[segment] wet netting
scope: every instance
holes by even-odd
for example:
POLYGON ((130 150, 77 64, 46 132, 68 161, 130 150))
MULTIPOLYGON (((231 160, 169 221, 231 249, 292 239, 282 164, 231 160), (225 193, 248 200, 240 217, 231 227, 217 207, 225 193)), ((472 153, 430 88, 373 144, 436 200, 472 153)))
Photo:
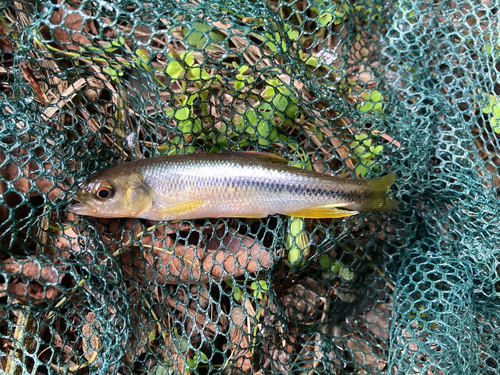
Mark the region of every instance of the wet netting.
POLYGON ((412 374, 499 374, 500 346, 499 210, 500 70, 499 7, 490 1, 272 0, 155 1, 9 0, 0 3, 0 369, 7 374, 412 374), (301 219, 277 215, 264 219, 209 219, 175 222, 83 217, 66 212, 77 188, 92 172, 127 161, 163 155, 234 150, 273 152, 297 167, 346 178, 369 178, 396 172, 397 180, 391 191, 401 204, 390 212, 367 212, 344 219, 301 219))

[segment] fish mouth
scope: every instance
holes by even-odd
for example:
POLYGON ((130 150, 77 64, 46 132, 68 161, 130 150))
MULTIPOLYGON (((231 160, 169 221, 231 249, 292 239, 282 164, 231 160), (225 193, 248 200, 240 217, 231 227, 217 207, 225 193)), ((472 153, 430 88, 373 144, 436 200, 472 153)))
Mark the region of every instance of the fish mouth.
POLYGON ((76 203, 78 204, 75 204, 68 206, 67 211, 74 214, 81 215, 88 215, 92 212, 91 211, 85 204, 81 203, 76 203))

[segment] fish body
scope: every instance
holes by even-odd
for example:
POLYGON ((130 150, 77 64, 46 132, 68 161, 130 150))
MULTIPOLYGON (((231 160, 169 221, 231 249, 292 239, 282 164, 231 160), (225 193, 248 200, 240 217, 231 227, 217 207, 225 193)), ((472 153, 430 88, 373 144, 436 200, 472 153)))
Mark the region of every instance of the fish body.
POLYGON ((394 181, 394 174, 376 179, 350 179, 338 178, 286 165, 286 160, 272 154, 248 152, 236 152, 219 154, 199 154, 156 157, 129 162, 103 170, 90 176, 75 196, 82 203, 70 206, 69 211, 74 213, 99 217, 132 217, 162 221, 186 219, 229 217, 260 218, 275 214, 314 218, 333 218, 353 215, 359 211, 392 209, 399 203, 386 192, 394 181))

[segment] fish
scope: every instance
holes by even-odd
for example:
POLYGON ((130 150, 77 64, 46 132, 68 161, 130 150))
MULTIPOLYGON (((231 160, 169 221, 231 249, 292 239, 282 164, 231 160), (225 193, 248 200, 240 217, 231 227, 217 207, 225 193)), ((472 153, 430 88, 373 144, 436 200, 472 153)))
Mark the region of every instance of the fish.
POLYGON ((338 218, 351 216, 363 211, 382 211, 394 209, 399 203, 388 191, 395 181, 394 173, 379 178, 367 179, 340 178, 290 166, 286 159, 271 153, 251 152, 247 151, 212 154, 200 153, 195 154, 153 157, 123 163, 92 174, 77 191, 75 197, 80 203, 69 206, 68 211, 75 214, 106 218, 134 218, 163 221, 226 217, 249 218, 263 218, 276 214, 305 218, 338 218))

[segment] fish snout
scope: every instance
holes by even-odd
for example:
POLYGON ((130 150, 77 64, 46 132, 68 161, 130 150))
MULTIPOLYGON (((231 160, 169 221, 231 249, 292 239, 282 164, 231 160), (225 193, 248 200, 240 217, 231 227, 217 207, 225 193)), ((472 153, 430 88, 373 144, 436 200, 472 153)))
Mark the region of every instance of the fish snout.
POLYGON ((74 204, 67 207, 67 211, 78 215, 88 215, 92 213, 93 211, 86 204, 82 203, 80 203, 85 201, 85 194, 84 192, 81 188, 76 194, 74 198, 75 200, 79 202, 74 204))
POLYGON ((68 206, 67 211, 74 214, 81 215, 85 215, 89 214, 89 210, 90 211, 87 206, 86 206, 82 203, 78 203, 76 204, 75 204, 68 206))

